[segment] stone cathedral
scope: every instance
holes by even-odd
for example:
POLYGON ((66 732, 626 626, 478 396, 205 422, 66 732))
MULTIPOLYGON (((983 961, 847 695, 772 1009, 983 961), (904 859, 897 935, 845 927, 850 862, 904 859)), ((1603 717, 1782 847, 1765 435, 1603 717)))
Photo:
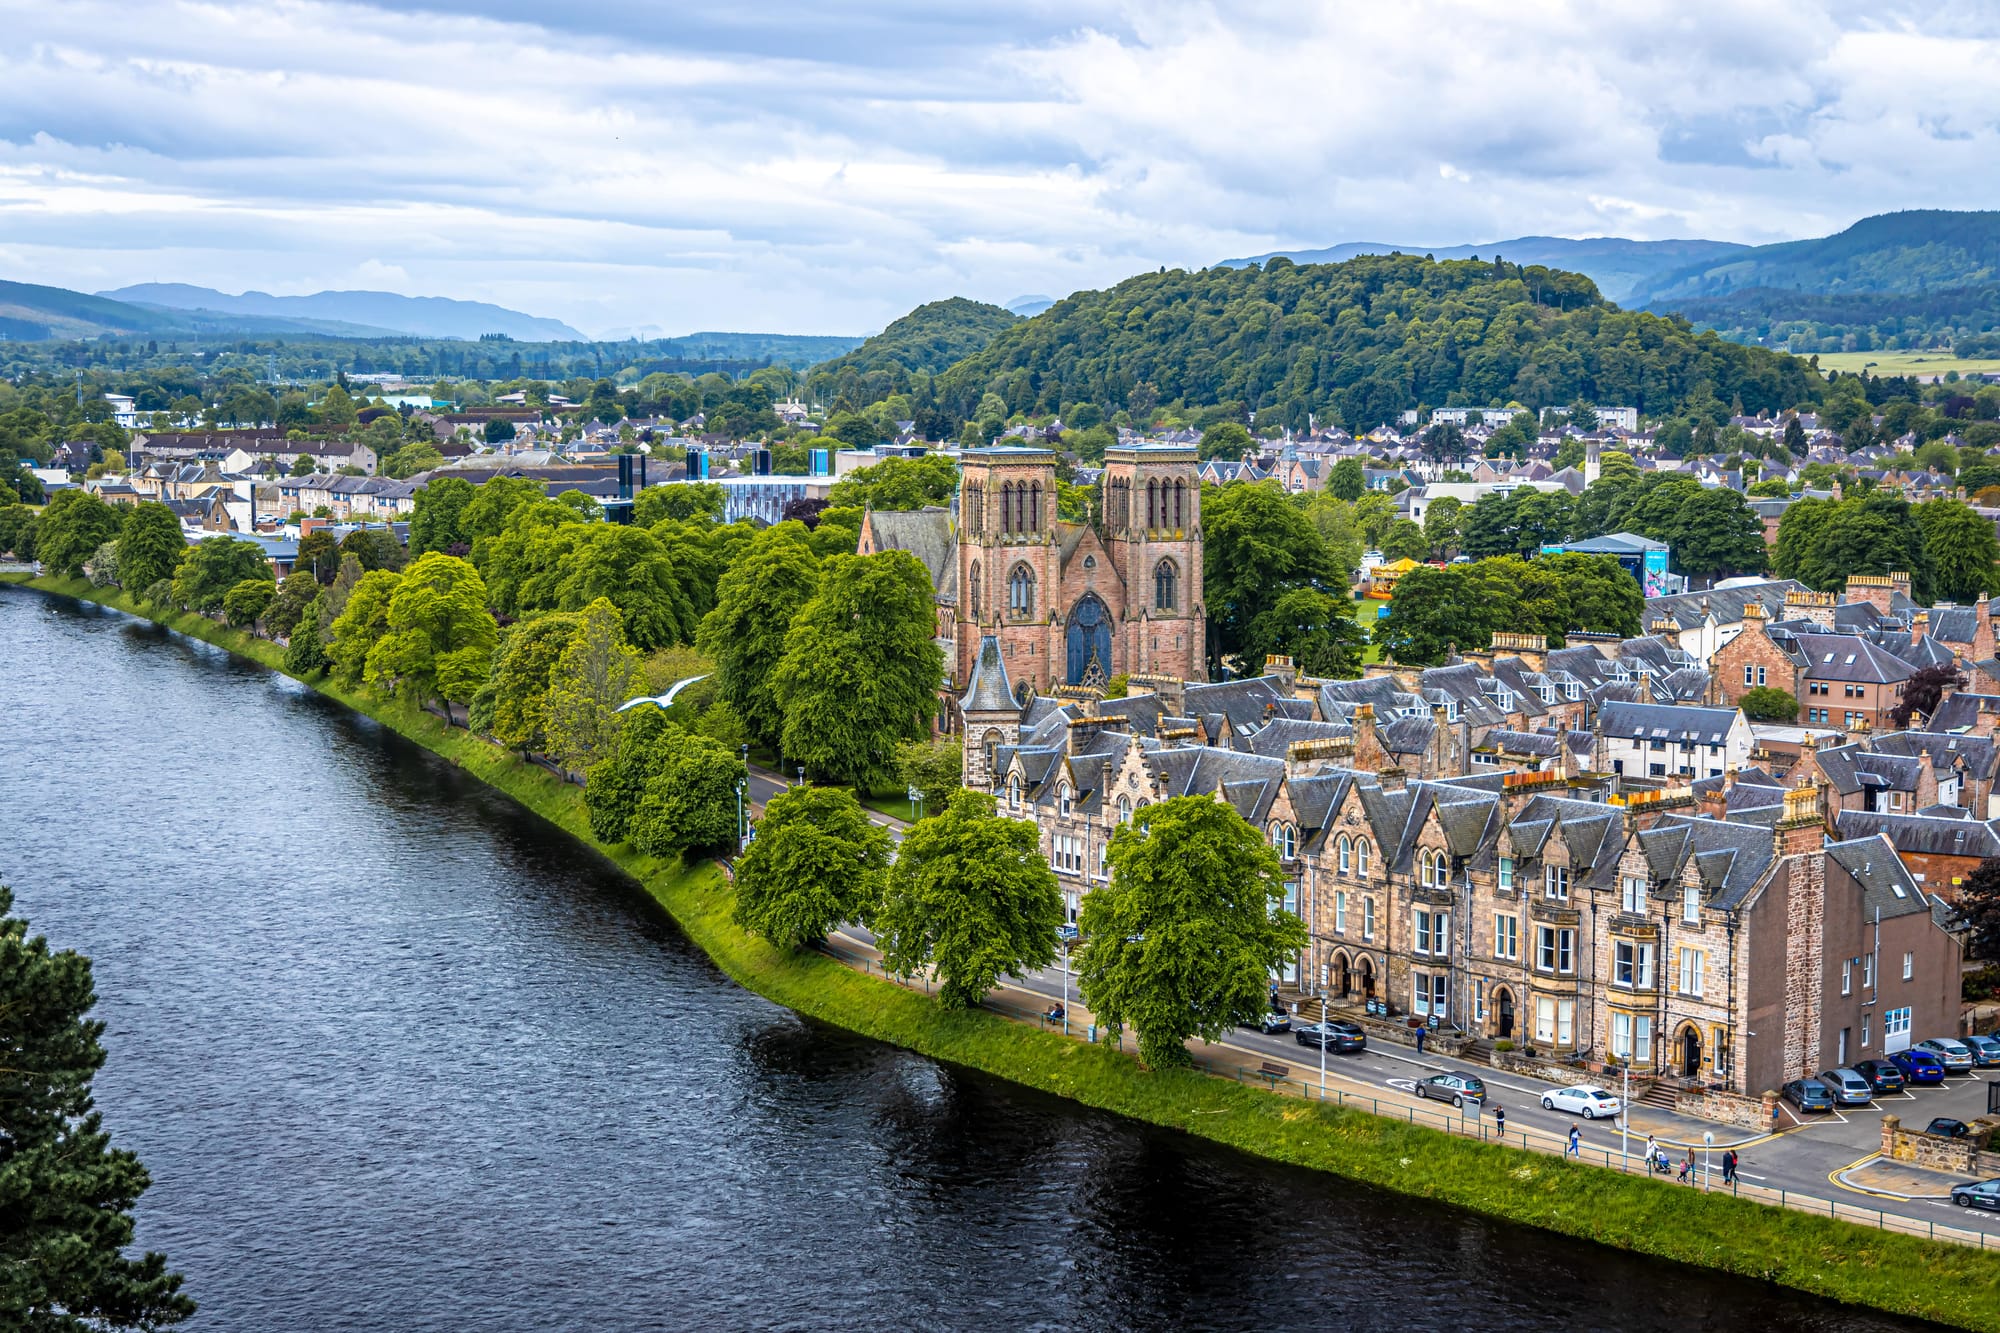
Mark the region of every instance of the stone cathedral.
POLYGON ((1205 679, 1205 615, 1202 597, 1202 542, 1197 454, 1192 447, 1120 446, 1107 451, 1098 513, 1082 524, 1057 520, 1056 453, 1043 448, 1009 447, 969 450, 961 457, 953 625, 954 679, 965 689, 986 636, 997 639, 1010 682, 1045 694, 1062 685, 1101 686, 1116 674, 1149 674, 1197 681, 1205 679))

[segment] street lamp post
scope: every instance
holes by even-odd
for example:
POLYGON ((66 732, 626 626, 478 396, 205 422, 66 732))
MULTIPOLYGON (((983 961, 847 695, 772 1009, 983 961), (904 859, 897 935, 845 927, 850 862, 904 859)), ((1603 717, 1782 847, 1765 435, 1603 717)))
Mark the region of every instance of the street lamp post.
POLYGON ((737 812, 738 856, 742 854, 745 845, 747 828, 745 823, 746 815, 745 800, 749 775, 747 756, 748 747, 747 743, 739 745, 739 762, 744 770, 737 782, 737 812))
POLYGON ((1623 1096, 1621 1100, 1620 1120, 1621 1136, 1621 1172, 1629 1169, 1628 1155, 1629 1151, 1630 1065, 1629 1058, 1625 1063, 1623 1073, 1623 1096))
POLYGON ((1705 1192, 1709 1189, 1712 1173, 1712 1148, 1714 1137, 1713 1131, 1704 1131, 1704 1144, 1703 1188, 1705 1192))
POLYGON ((1068 1010, 1070 971, 1070 942, 1065 938, 1062 950, 1063 972, 1062 1014, 1063 1032, 1065 1036, 1069 1036, 1069 1015, 1068 1010))
POLYGON ((804 766, 801 764, 796 767, 797 777, 797 783, 794 785, 803 786, 805 781, 804 766))
POLYGON ((1322 1015, 1319 1035, 1319 1088, 1321 1101, 1324 1102, 1326 1089, 1326 1052, 1329 1033, 1327 1026, 1328 1015, 1327 964, 1322 962, 1319 968, 1318 996, 1321 1001, 1322 1015))

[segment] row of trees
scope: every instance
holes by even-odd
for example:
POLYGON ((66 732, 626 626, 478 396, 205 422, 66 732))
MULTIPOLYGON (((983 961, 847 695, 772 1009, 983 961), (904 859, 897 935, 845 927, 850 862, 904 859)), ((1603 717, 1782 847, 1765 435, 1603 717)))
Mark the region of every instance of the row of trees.
POLYGON ((1525 560, 1515 556, 1496 557, 1441 569, 1422 565, 1399 578, 1388 613, 1375 632, 1384 652, 1403 665, 1435 665, 1445 661, 1453 649, 1484 649, 1495 632, 1504 631, 1545 634, 1551 647, 1561 646, 1569 632, 1588 631, 1633 636, 1640 634, 1645 600, 1636 582, 1613 557, 1565 553, 1525 560))
POLYGON ((1853 574, 1883 575, 1903 570, 1911 575, 1911 595, 1919 604, 1928 605, 1936 598, 1965 603, 2000 590, 2000 545, 1991 522, 1960 501, 1941 499, 1914 504, 1889 494, 1869 493, 1837 501, 1807 498, 1788 506, 1780 523, 1771 559, 1774 572, 1825 592, 1842 589, 1853 574))

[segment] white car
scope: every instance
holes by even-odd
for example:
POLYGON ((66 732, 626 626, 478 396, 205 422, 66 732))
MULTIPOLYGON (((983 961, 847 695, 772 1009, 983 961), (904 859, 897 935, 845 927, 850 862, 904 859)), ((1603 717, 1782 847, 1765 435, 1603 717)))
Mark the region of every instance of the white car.
POLYGON ((1541 1097, 1541 1105, 1546 1109, 1572 1112, 1587 1120, 1603 1117, 1615 1117, 1621 1110, 1619 1099, 1601 1088, 1585 1085, 1562 1088, 1541 1097))

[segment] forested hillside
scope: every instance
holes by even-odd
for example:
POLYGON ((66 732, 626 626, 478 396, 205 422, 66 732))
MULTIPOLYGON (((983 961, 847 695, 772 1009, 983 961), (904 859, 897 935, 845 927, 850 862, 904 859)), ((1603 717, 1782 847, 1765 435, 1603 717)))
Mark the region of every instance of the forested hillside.
POLYGON ((1469 260, 1434 262, 1419 256, 1362 256, 1339 264, 1300 266, 1279 258, 1263 266, 1145 274, 1103 291, 1075 293, 1041 315, 1002 330, 986 348, 937 377, 938 402, 950 414, 973 421, 1014 412, 1073 414, 1079 405, 1140 413, 1164 403, 1256 409, 1259 422, 1304 429, 1309 419, 1359 430, 1392 420, 1408 406, 1520 402, 1533 409, 1578 401, 1632 405, 1660 415, 1693 398, 1738 401, 1746 411, 1779 410, 1817 397, 1817 379, 1803 362, 1696 332, 1683 322, 1617 309, 1583 276, 1535 266, 1469 260))
POLYGON ((1947 348, 1964 357, 2000 355, 2000 283, 1979 286, 1936 289, 1910 294, 1821 295, 1757 287, 1720 297, 1676 302, 1673 308, 1698 326, 1712 328, 1733 341, 1755 342, 1804 355, 1820 352, 1947 348))
POLYGON ((859 407, 894 394, 910 392, 913 374, 934 374, 985 348, 998 332, 1020 321, 1020 317, 1005 308, 957 297, 921 305, 854 349, 814 368, 807 384, 814 397, 827 402, 845 400, 859 407))
POLYGON ((1668 274, 1631 299, 1656 309, 1678 308, 1685 301, 1760 287, 1819 294, 1908 293, 1983 285, 2000 280, 2000 212, 1915 210, 1869 217, 1833 236, 1760 247, 1668 274))

